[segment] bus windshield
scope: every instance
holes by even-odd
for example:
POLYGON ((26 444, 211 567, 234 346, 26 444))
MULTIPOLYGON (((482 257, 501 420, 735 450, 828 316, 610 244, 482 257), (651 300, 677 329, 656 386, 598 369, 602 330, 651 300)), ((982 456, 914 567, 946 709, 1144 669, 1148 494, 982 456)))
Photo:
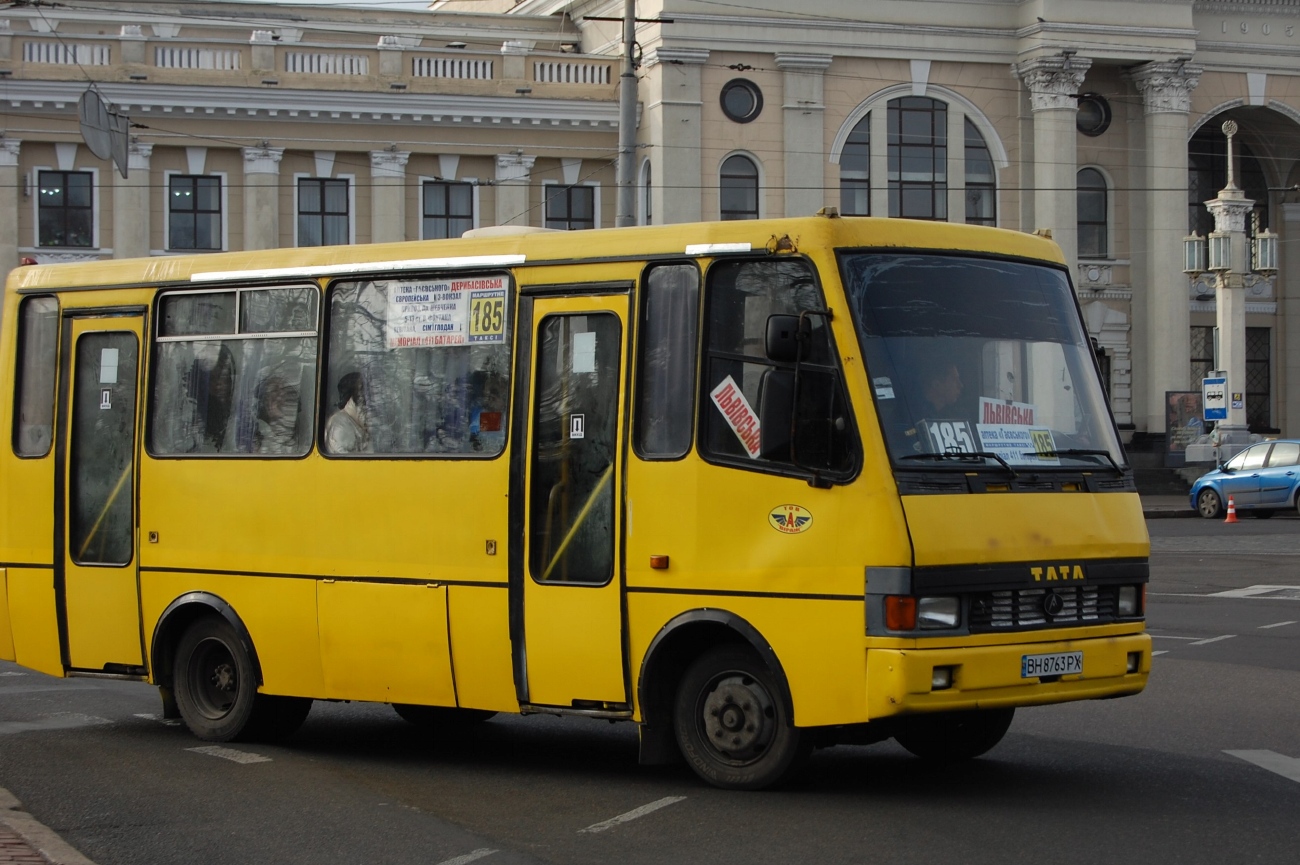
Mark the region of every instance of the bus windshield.
POLYGON ((1065 274, 1059 269, 1027 263, 952 255, 846 252, 841 259, 845 285, 891 458, 899 468, 949 467, 968 471, 974 461, 1016 469, 1099 468, 1119 470, 1124 460, 1065 274))

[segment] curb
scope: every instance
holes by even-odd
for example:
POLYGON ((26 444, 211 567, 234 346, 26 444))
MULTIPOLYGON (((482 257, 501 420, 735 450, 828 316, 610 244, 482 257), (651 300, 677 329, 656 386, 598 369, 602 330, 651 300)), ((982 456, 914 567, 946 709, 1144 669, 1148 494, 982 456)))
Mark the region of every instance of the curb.
POLYGON ((92 861, 76 850, 50 829, 39 822, 30 814, 23 810, 20 801, 4 788, 0 787, 0 825, 7 828, 18 835, 23 841, 46 859, 53 865, 96 865, 92 861))
POLYGON ((1159 509, 1143 510, 1144 519, 1192 518, 1198 516, 1197 512, 1189 508, 1187 509, 1159 509))

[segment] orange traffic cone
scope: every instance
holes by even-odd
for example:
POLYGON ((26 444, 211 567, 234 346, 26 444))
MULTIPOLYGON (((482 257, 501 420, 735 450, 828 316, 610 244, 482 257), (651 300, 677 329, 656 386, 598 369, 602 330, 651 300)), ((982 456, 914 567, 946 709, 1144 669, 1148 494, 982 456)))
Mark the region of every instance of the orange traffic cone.
POLYGON ((1225 523, 1237 523, 1239 521, 1236 515, 1235 505, 1233 497, 1229 495, 1225 523))

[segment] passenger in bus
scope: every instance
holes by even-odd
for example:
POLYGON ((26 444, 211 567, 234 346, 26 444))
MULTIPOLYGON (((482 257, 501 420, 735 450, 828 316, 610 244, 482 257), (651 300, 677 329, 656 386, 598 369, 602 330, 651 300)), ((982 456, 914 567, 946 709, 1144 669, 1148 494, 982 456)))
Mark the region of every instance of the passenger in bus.
POLYGON ((217 359, 210 371, 207 380, 207 393, 203 435, 204 443, 203 451, 221 452, 227 449, 227 429, 231 413, 234 389, 235 367, 233 355, 227 346, 222 345, 219 350, 217 359))
POLYGON ((932 366, 925 371, 921 391, 922 400, 916 415, 918 419, 937 419, 950 417, 957 413, 954 407, 962 395, 964 388, 960 373, 955 363, 948 361, 932 366))
POLYGON ((301 448, 298 438, 298 425, 300 409, 300 396, 298 386, 291 382, 286 371, 276 370, 266 376, 257 389, 258 411, 254 436, 254 452, 260 454, 280 455, 301 453, 301 448))
POLYGON ((365 381, 360 372, 352 371, 341 377, 337 383, 338 398, 337 407, 327 421, 325 431, 326 450, 332 454, 369 453, 373 451, 364 410, 366 405, 365 381))

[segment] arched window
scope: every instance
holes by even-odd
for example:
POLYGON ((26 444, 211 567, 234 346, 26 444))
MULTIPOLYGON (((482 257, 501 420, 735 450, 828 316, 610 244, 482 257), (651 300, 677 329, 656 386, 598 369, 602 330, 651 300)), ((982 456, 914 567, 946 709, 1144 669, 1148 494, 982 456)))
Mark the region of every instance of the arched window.
POLYGON ((983 137, 972 121, 967 117, 964 122, 965 136, 965 178, 966 224, 997 226, 996 198, 996 176, 992 157, 983 137))
POLYGON ((1109 255, 1108 242, 1108 189, 1106 179, 1099 170, 1092 168, 1082 168, 1077 173, 1077 238, 1079 258, 1105 258, 1109 255))
POLYGON ((843 147, 840 158, 841 213, 845 215, 870 216, 870 112, 854 126, 843 147))
POLYGON ((888 151, 889 216, 934 220, 948 219, 947 206, 947 104, 927 97, 906 96, 888 101, 888 151))
POLYGON ((742 220, 759 218, 758 197, 758 170, 750 159, 741 155, 732 155, 723 162, 720 172, 720 220, 742 220))

